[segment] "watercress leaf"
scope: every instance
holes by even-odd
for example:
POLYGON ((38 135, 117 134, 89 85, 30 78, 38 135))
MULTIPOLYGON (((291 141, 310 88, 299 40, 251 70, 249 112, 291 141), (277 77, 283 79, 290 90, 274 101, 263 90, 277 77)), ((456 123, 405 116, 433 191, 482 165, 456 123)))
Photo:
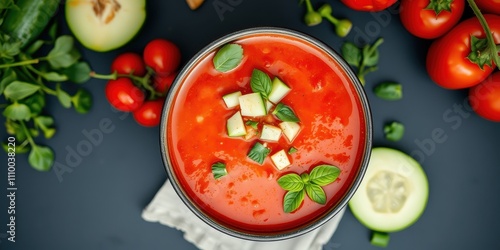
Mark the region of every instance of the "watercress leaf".
POLYGON ((13 81, 5 87, 4 92, 5 97, 13 101, 16 101, 24 98, 29 96, 33 94, 40 89, 40 86, 20 81, 13 81))
MULTIPOLYGON (((20 146, 16 145, 16 147, 14 149, 15 153, 18 154, 23 154, 28 152, 30 148, 28 147, 30 146, 20 146)), ((2 143, 2 147, 6 152, 10 152, 8 151, 12 150, 10 146, 6 143, 2 143)))
POLYGON ((50 128, 53 126, 54 122, 53 118, 49 116, 38 116, 34 118, 34 121, 35 125, 43 131, 46 138, 48 138, 52 137, 55 131, 48 131, 54 128, 50 128))
POLYGON ((77 92, 71 99, 72 102, 76 111, 79 113, 83 114, 88 113, 92 106, 92 97, 90 93, 87 90, 83 89, 79 89, 77 92))
POLYGON ((261 93, 262 96, 267 99, 270 92, 271 92, 272 88, 272 83, 271 79, 267 74, 260 70, 256 69, 254 69, 251 76, 251 80, 250 83, 252 91, 256 93, 261 93))
POLYGON ((227 171, 226 166, 227 165, 221 162, 217 162, 213 164, 212 163, 211 170, 212 168, 212 173, 215 179, 218 179, 228 174, 227 171))
POLYGON ((305 192, 302 188, 302 190, 294 192, 292 191, 288 191, 285 195, 283 203, 283 208, 285 213, 290 213, 294 211, 299 208, 302 203, 304 199, 305 194, 303 193, 305 192))
POLYGON ((277 181, 281 188, 288 191, 299 191, 303 189, 304 187, 304 183, 299 175, 294 173, 290 173, 279 178, 277 181))
POLYGON ((67 81, 68 79, 68 77, 66 75, 55 72, 44 72, 41 76, 48 81, 59 82, 67 81))
POLYGON ((257 141, 247 155, 249 158, 256 162, 262 165, 265 159, 269 154, 270 153, 270 149, 266 147, 262 144, 258 142, 257 141))
POLYGON ((403 95, 402 90, 402 85, 398 83, 394 82, 384 82, 374 87, 374 92, 376 96, 382 99, 390 101, 399 100, 401 99, 403 95))
POLYGON ((235 68, 239 65, 242 60, 243 56, 243 48, 238 44, 226 44, 218 50, 213 59, 214 68, 220 72, 226 72, 231 70, 235 68))
POLYGON ((405 130, 404 125, 398 122, 394 121, 384 126, 384 130, 385 138, 388 140, 396 142, 397 141, 401 140, 404 134, 405 130))
POLYGON ((328 185, 336 180, 340 174, 341 170, 338 168, 334 166, 330 165, 319 165, 314 168, 310 173, 310 182, 322 186, 328 185))
POLYGON ((52 150, 48 147, 36 145, 31 148, 31 150, 28 159, 29 164, 35 169, 39 171, 49 171, 51 168, 53 164, 54 160, 54 154, 52 150))
POLYGON ((290 107, 285 105, 281 103, 279 103, 276 107, 272 113, 278 117, 281 121, 292 122, 297 122, 301 121, 299 119, 294 112, 290 107))
POLYGON ((70 108, 71 106, 71 96, 59 87, 61 86, 59 85, 57 85, 56 90, 57 97, 62 106, 66 108, 70 108))
POLYGON ((14 135, 15 136, 17 141, 23 141, 27 139, 27 137, 24 131, 20 125, 16 122, 12 120, 8 119, 7 119, 5 123, 6 128, 6 132, 10 135, 14 135))
POLYGON ((36 93, 24 99, 22 99, 18 102, 24 104, 28 106, 31 112, 31 116, 36 116, 40 114, 42 110, 45 105, 45 101, 44 94, 39 92, 36 93))
POLYGON ((372 51, 370 46, 369 45, 365 45, 362 50, 363 57, 362 61, 362 65, 364 65, 368 67, 377 65, 379 59, 379 55, 378 50, 374 50, 372 51))
POLYGON ((35 128, 31 128, 30 127, 29 132, 32 137, 38 137, 39 133, 39 130, 35 128))
POLYGON ((78 61, 81 56, 79 52, 74 46, 74 40, 71 36, 67 35, 63 35, 56 39, 55 45, 53 49, 49 53, 47 56, 47 59, 50 64, 52 68, 56 69, 69 67, 78 61))
POLYGON ((21 43, 22 42, 6 42, 1 44, 0 45, 0 57, 7 59, 13 59, 14 57, 20 53, 21 43))
POLYGON ((22 120, 27 121, 30 119, 31 115, 30 109, 27 105, 15 102, 7 106, 3 112, 3 115, 8 119, 15 121, 22 120))
POLYGON ((67 68, 62 71, 68 78, 71 82, 78 83, 83 83, 89 80, 91 71, 90 66, 85 62, 78 62, 74 64, 67 68))
POLYGON ((15 71, 10 68, 6 68, 8 69, 4 70, 4 75, 3 73, 2 78, 0 81, 0 95, 2 95, 7 85, 8 85, 17 79, 17 75, 16 75, 15 71))
POLYGON ((305 185, 305 187, 306 193, 311 200, 319 204, 320 204, 324 205, 326 202, 326 195, 324 191, 321 186, 311 183, 309 183, 305 185))
POLYGON ((341 53, 346 62, 351 65, 359 68, 361 60, 361 51, 357 46, 350 42, 345 42, 341 47, 341 53))
POLYGON ((45 43, 43 40, 36 40, 26 49, 25 53, 29 55, 31 55, 37 52, 45 43))

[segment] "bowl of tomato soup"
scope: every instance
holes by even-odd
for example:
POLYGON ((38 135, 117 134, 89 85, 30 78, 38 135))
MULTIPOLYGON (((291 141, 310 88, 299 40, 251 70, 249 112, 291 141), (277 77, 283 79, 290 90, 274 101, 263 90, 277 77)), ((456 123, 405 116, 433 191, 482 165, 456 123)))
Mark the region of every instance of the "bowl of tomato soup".
POLYGON ((203 221, 219 231, 243 239, 265 241, 288 239, 308 232, 324 224, 346 206, 359 184, 367 167, 372 143, 372 125, 369 105, 362 86, 348 65, 335 51, 316 39, 296 31, 280 28, 252 28, 229 34, 208 45, 191 59, 178 74, 166 99, 161 122, 161 149, 166 172, 176 192, 189 209, 203 221))

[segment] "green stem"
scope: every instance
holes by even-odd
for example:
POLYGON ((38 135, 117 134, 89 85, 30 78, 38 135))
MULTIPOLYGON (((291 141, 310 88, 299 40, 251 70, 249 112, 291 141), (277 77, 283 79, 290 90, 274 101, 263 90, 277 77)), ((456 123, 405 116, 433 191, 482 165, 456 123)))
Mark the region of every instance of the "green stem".
POLYGON ((312 5, 310 1, 311 0, 305 0, 306 4, 307 11, 309 12, 313 12, 314 10, 312 5))
POLYGON ((41 75, 42 73, 32 66, 30 65, 27 66, 22 68, 24 69, 26 74, 30 76, 31 80, 35 82, 39 85, 40 85, 41 89, 48 94, 56 96, 57 94, 57 92, 55 90, 51 89, 44 84, 40 79, 36 79, 26 70, 29 70, 38 75, 41 75))
POLYGON ((324 15, 323 17, 330 21, 331 22, 335 25, 337 25, 339 21, 339 20, 334 17, 331 15, 324 15))
POLYGON ((0 65, 0 69, 3 68, 15 67, 27 65, 36 64, 40 62, 40 60, 38 59, 30 59, 32 60, 28 60, 12 63, 2 64, 0 65))
POLYGON ((21 126, 32 148, 36 147, 36 144, 33 139, 26 126, 25 122, 21 120, 20 123, 21 126))
POLYGON ((492 58, 498 69, 500 69, 500 58, 498 55, 498 50, 493 49, 496 48, 498 49, 493 38, 492 33, 485 18, 484 17, 474 1, 475 0, 467 0, 471 8, 478 19, 483 29, 484 29, 488 44, 489 47, 492 48, 490 53, 491 53, 492 58))

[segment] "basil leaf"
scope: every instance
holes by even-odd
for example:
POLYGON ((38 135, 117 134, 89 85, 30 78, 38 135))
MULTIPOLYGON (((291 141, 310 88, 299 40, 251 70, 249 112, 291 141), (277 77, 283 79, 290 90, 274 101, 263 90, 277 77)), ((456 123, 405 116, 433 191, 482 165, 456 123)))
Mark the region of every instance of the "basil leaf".
POLYGON ((39 115, 42 111, 44 106, 45 106, 45 99, 42 93, 38 92, 24 99, 22 99, 18 102, 28 106, 31 112, 31 116, 35 116, 39 115))
POLYGON ((314 168, 310 173, 310 182, 318 185, 323 186, 327 185, 333 182, 337 179, 340 174, 341 170, 338 168, 334 166, 328 165, 319 165, 314 168))
POLYGON ((57 85, 56 90, 57 97, 62 106, 66 108, 70 108, 71 106, 71 96, 59 87, 61 86, 59 85, 57 85))
POLYGON ((71 36, 67 35, 63 35, 56 39, 54 47, 47 55, 47 59, 50 65, 55 69, 66 68, 72 65, 77 62, 81 55, 78 51, 74 46, 74 40, 71 36))
POLYGON ((261 93, 262 96, 267 100, 268 96, 272 89, 272 82, 269 76, 265 73, 257 69, 254 69, 251 76, 251 83, 250 81, 252 91, 255 93, 261 93))
POLYGON ((288 191, 285 195, 283 203, 283 208, 285 213, 290 213, 294 211, 299 208, 299 207, 302 203, 304 199, 304 190, 301 190, 296 192, 290 191, 288 191))
POLYGON ((255 129, 258 129, 258 126, 259 122, 250 120, 249 120, 245 122, 245 125, 249 126, 255 129))
POLYGON ((346 62, 351 65, 359 68, 361 60, 361 51, 357 46, 350 42, 346 42, 342 45, 341 49, 341 53, 346 62))
POLYGON ((45 79, 49 81, 57 82, 61 82, 69 80, 68 79, 68 77, 66 75, 55 72, 46 72, 41 75, 44 79, 45 79))
POLYGON ((24 98, 29 96, 33 94, 40 89, 40 86, 24 82, 18 81, 14 81, 5 87, 4 92, 5 97, 13 101, 16 101, 24 98))
POLYGON ((396 142, 397 141, 401 140, 404 134, 405 130, 404 125, 398 122, 394 122, 396 121, 393 122, 384 126, 384 130, 385 138, 388 140, 396 142))
POLYGON ((298 149, 294 147, 290 147, 288 151, 288 154, 292 154, 297 152, 298 150, 298 149))
POLYGON ((300 121, 291 108, 281 103, 279 103, 276 107, 272 113, 278 117, 281 121, 292 122, 298 122, 300 121))
POLYGON ((249 158, 256 162, 260 164, 263 164, 264 161, 267 156, 270 152, 270 149, 266 147, 262 144, 258 142, 257 141, 247 155, 249 158))
POLYGON ((231 70, 235 68, 239 65, 242 60, 243 56, 243 49, 241 45, 235 44, 226 44, 218 50, 213 59, 214 68, 220 72, 226 72, 231 70))
POLYGON ((68 78, 71 82, 78 83, 83 83, 89 80, 91 71, 90 66, 85 62, 78 62, 63 70, 63 72, 68 78))
POLYGON ((403 94, 402 91, 402 85, 398 83, 392 82, 385 82, 375 86, 374 91, 375 95, 380 98, 386 100, 390 101, 399 100, 401 99, 403 94))
POLYGON ((226 166, 224 163, 220 162, 215 162, 217 163, 212 164, 211 169, 212 169, 212 173, 215 179, 218 179, 228 174, 227 171, 226 166))
POLYGON ((28 121, 31 117, 31 113, 29 107, 26 105, 15 102, 7 106, 3 112, 3 114, 6 118, 14 121, 21 120, 28 121))
POLYGON ((299 191, 303 189, 304 187, 304 183, 299 175, 294 173, 293 173, 282 176, 277 181, 281 188, 288 191, 299 191))
POLYGON ((86 90, 84 89, 79 89, 75 95, 71 99, 72 102, 76 111, 79 113, 83 114, 88 113, 92 106, 92 97, 90 93, 86 90))
POLYGON ((30 153, 28 157, 28 161, 31 166, 35 169, 39 171, 49 171, 54 161, 54 155, 53 151, 49 148, 48 147, 35 145, 36 146, 33 146, 30 153))
POLYGON ((2 76, 2 78, 0 81, 0 95, 2 95, 5 89, 10 83, 14 82, 17 78, 15 71, 10 68, 7 68, 2 76))
POLYGON ((326 195, 323 189, 319 185, 310 183, 305 185, 305 189, 307 194, 310 199, 319 204, 320 204, 324 205, 326 202, 326 195))

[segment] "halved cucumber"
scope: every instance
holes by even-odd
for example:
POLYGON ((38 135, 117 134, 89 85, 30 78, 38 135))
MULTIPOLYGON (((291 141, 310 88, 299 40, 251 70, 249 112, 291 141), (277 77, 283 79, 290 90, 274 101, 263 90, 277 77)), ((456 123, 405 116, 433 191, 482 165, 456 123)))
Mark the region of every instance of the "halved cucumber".
POLYGON ((349 203, 349 207, 357 219, 367 227, 375 231, 382 232, 395 232, 406 228, 416 222, 423 212, 426 206, 428 198, 428 183, 426 175, 419 163, 405 153, 394 149, 386 148, 373 148, 369 164, 363 180, 349 203))

